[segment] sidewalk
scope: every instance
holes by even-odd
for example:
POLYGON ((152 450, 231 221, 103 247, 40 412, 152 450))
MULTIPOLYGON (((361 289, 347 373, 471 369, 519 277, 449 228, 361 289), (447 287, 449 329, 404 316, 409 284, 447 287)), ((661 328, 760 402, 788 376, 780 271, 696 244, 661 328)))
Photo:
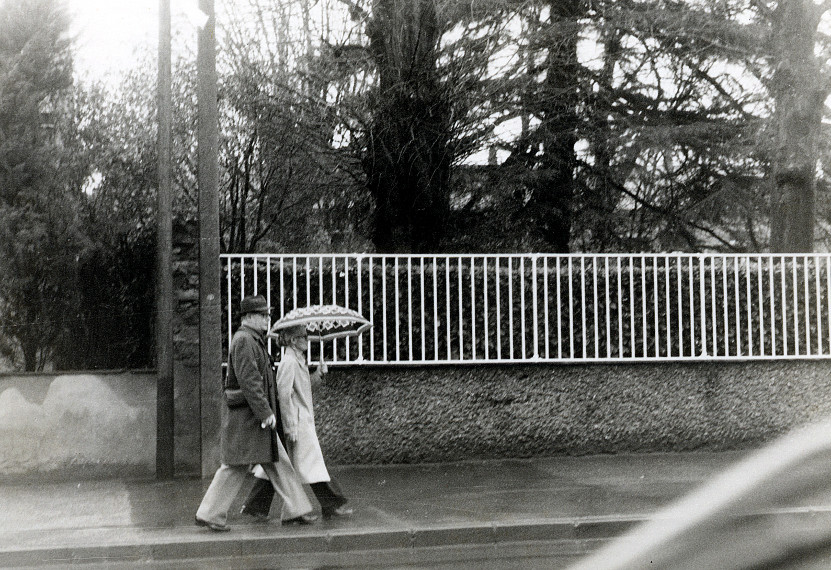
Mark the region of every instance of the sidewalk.
POLYGON ((193 525, 194 514, 209 481, 182 479, 167 482, 107 480, 67 483, 0 486, 0 567, 81 564, 113 565, 137 562, 178 567, 202 559, 234 558, 238 561, 266 554, 314 555, 320 564, 337 565, 340 553, 395 549, 411 549, 534 541, 608 539, 619 534, 747 454, 742 452, 562 457, 424 465, 360 466, 333 468, 356 513, 350 519, 320 521, 310 526, 281 527, 278 521, 258 522, 240 514, 230 517, 231 533, 216 533, 193 525))

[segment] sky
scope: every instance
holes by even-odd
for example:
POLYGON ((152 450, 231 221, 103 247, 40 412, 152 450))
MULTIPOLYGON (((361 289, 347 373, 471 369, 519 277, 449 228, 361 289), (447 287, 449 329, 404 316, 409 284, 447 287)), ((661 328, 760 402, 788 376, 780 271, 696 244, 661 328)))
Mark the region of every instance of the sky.
MULTIPOLYGON (((119 71, 132 67, 138 53, 149 52, 155 56, 158 45, 159 0, 65 0, 72 19, 72 33, 75 39, 75 62, 76 74, 81 78, 113 78, 119 71)), ((194 51, 196 47, 196 25, 201 19, 197 0, 170 0, 173 28, 186 33, 192 30, 194 51)))
MULTIPOLYGON (((141 47, 155 49, 158 43, 158 0, 66 0, 67 7, 73 19, 72 30, 76 43, 75 65, 77 73, 81 76, 90 76, 113 75, 120 69, 131 66, 137 52, 141 47)), ((172 0, 173 4, 182 0, 172 0)))
MULTIPOLYGON (((134 66, 137 53, 151 53, 154 63, 158 45, 158 20, 159 0, 65 0, 72 19, 72 32, 75 39, 75 74, 82 81, 86 79, 117 83, 119 79, 119 73, 134 66)), ((198 0, 170 0, 174 35, 178 29, 185 36, 192 29, 194 53, 196 48, 196 25, 200 20, 198 9, 198 0)), ((488 159, 488 150, 486 149, 469 159, 470 162, 485 163, 488 159)), ((513 132, 519 128, 511 124, 502 124, 499 131, 513 132)), ((507 152, 499 150, 498 154, 503 155, 507 152)))

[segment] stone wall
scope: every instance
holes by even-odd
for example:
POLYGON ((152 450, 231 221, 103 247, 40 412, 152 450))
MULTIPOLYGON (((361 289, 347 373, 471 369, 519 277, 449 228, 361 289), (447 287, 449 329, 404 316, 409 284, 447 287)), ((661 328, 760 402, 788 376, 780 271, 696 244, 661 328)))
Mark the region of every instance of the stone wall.
POLYGON ((123 372, 100 374, 85 373, 60 375, 40 374, 0 375, 0 479, 19 478, 42 478, 149 477, 155 473, 156 396, 156 374, 123 372))
POLYGON ((198 252, 195 227, 176 227, 174 233, 173 267, 174 303, 175 314, 173 324, 174 362, 174 399, 175 403, 174 420, 174 460, 176 474, 197 474, 201 473, 200 430, 199 320, 198 252))
POLYGON ((831 361, 782 361, 778 362, 478 366, 407 368, 333 368, 315 394, 316 422, 325 456, 333 463, 437 462, 462 459, 543 456, 549 455, 735 449, 756 446, 792 428, 831 414, 831 361))
MULTIPOLYGON (((782 362, 475 366, 412 367, 334 367, 315 393, 316 422, 323 450, 329 464, 413 463, 495 458, 610 453, 741 449, 758 446, 791 428, 831 415, 831 361, 782 362)), ((0 478, 28 477, 79 478, 107 476, 152 477, 155 471, 156 374, 123 372, 114 374, 0 375, 0 478)), ((191 393, 177 387, 176 475, 199 475, 198 419, 184 420, 195 413, 191 393)))

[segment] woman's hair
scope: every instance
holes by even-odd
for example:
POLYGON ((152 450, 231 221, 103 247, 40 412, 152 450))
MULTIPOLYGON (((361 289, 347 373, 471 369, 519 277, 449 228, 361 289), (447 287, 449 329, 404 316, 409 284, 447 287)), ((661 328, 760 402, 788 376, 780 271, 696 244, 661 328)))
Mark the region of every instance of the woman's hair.
POLYGON ((293 341, 297 338, 306 336, 307 334, 305 325, 298 325, 289 327, 280 331, 278 337, 278 346, 285 347, 291 345, 293 341))

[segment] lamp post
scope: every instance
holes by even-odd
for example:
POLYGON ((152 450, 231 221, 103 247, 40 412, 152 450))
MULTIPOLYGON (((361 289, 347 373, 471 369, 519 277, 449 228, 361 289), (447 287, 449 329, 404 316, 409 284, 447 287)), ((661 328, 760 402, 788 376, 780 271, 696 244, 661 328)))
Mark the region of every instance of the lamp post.
POLYGON ((221 360, 222 356, 221 335, 218 166, 218 128, 215 38, 215 13, 213 0, 199 0, 199 8, 207 18, 198 35, 197 71, 198 165, 199 263, 199 351, 200 373, 201 461, 203 478, 210 476, 219 465, 218 444, 221 386, 221 360))

